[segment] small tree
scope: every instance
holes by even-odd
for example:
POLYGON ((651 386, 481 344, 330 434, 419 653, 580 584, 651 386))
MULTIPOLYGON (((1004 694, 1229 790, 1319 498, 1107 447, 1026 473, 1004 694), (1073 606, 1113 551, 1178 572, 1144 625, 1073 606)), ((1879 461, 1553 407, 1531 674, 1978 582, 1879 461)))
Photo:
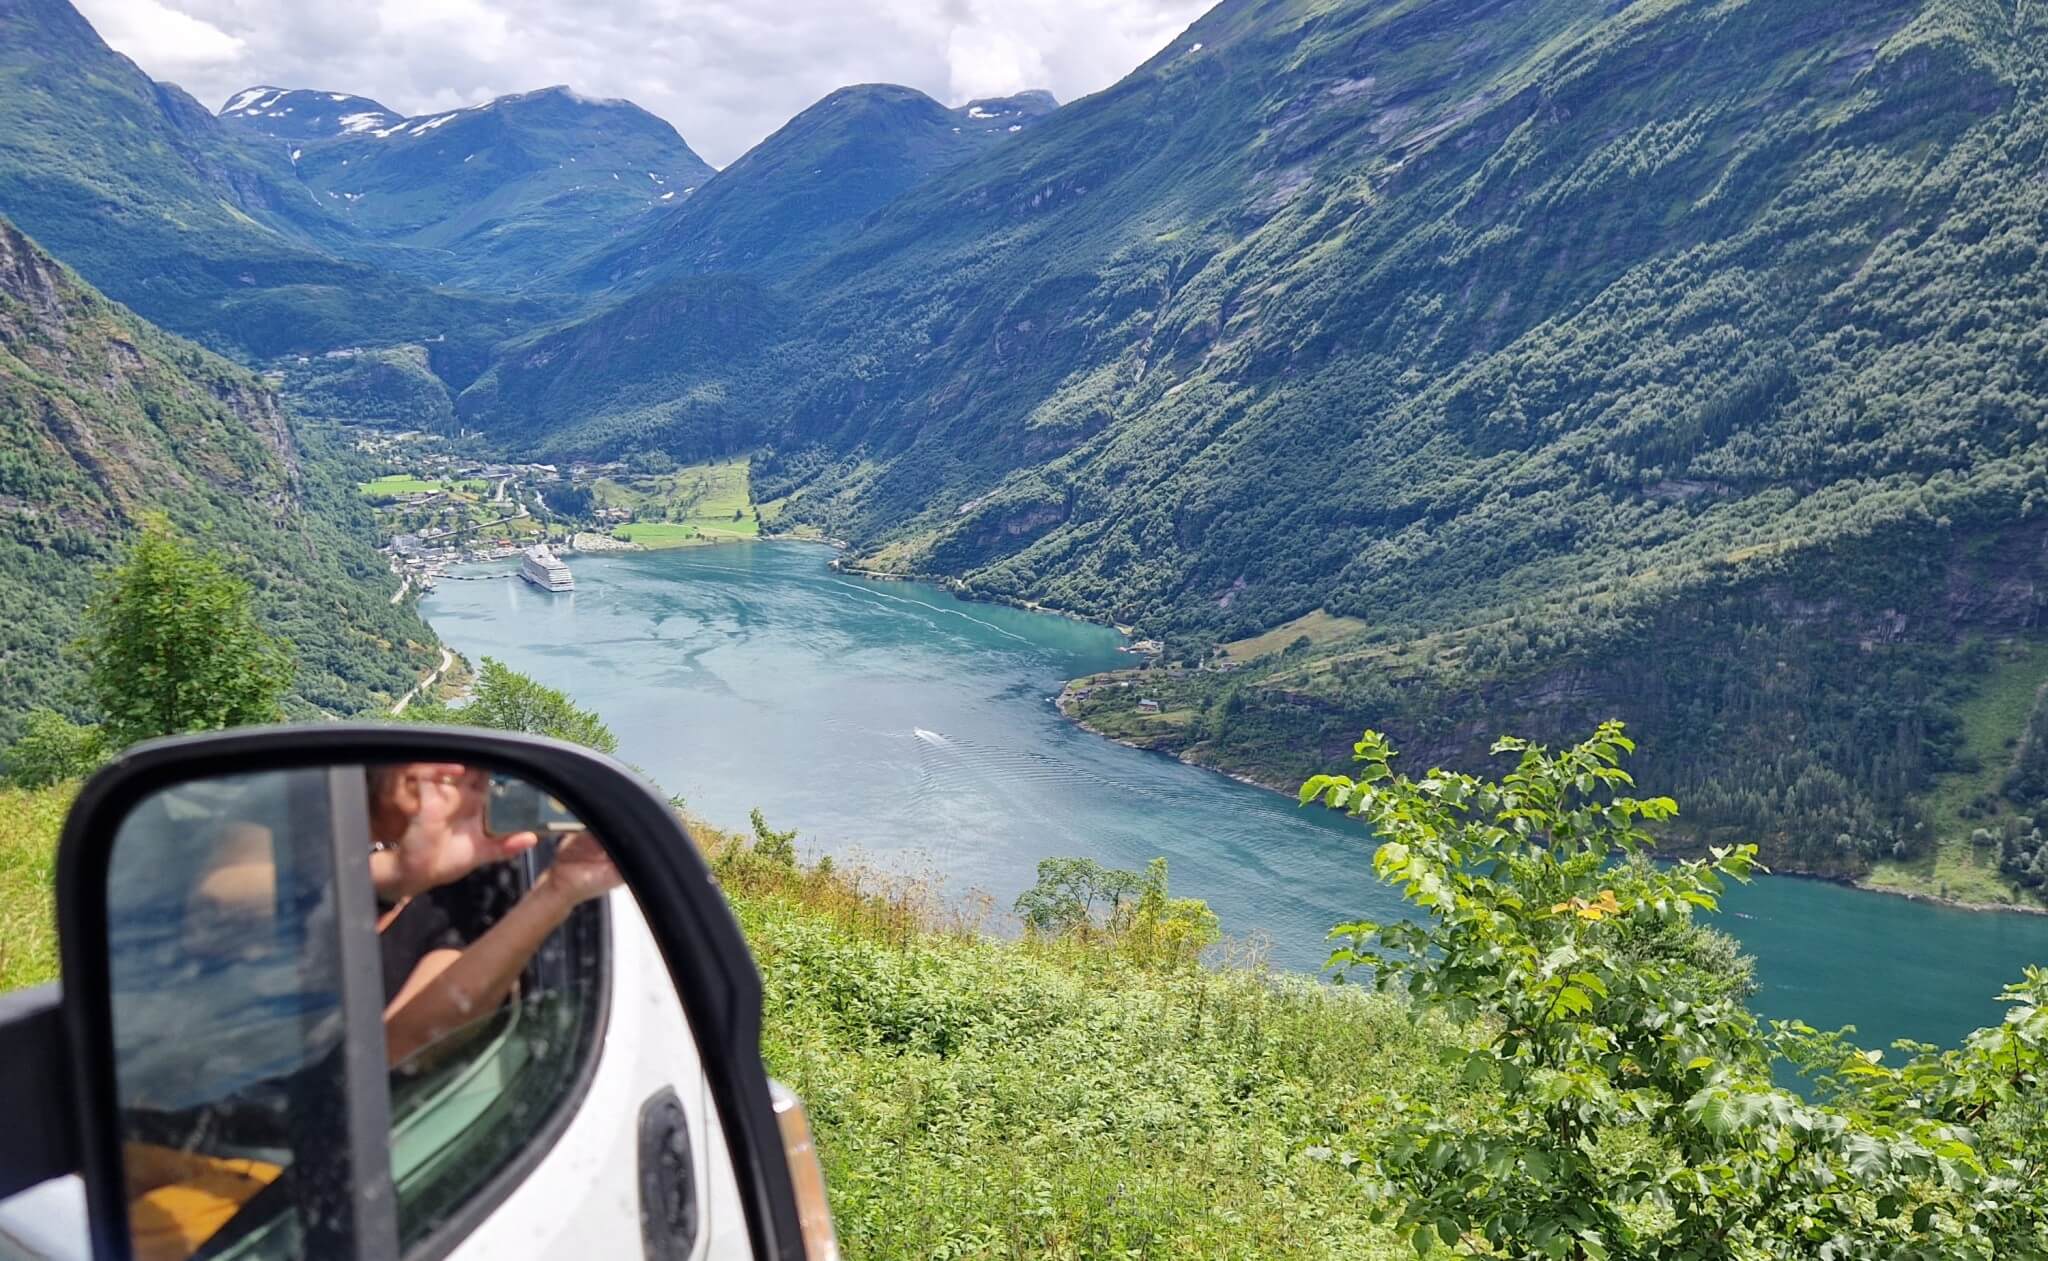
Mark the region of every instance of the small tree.
POLYGON ((1106 918, 1099 926, 1114 932, 1126 927, 1129 905, 1144 891, 1144 880, 1133 872, 1107 868, 1093 859, 1055 857, 1041 860, 1036 868, 1037 882, 1016 900, 1013 908, 1031 933, 1043 936, 1081 935, 1098 926, 1094 915, 1099 905, 1106 918))
POLYGON ((261 629, 249 585, 227 571, 217 554, 189 546, 161 522, 147 524, 125 560, 104 575, 85 615, 86 630, 76 649, 86 668, 86 689, 100 713, 107 746, 113 750, 152 737, 277 720, 295 672, 289 645, 261 629))
POLYGON ((6 750, 4 770, 8 780, 18 787, 37 788, 86 775, 104 759, 104 737, 99 727, 77 724, 53 710, 38 707, 27 714, 22 735, 6 750))
POLYGON ((750 813, 750 821, 755 840, 753 848, 755 853, 768 860, 787 867, 794 867, 796 862, 795 840, 799 832, 794 829, 780 831, 770 828, 761 810, 755 807, 750 813))
POLYGON ((1176 898, 1169 895, 1166 858, 1160 857, 1151 860, 1122 938, 1129 952, 1146 963, 1188 968, 1198 961, 1202 952, 1221 939, 1220 921, 1212 909, 1202 899, 1176 898))
POLYGON ((617 739, 596 712, 578 707, 566 694, 508 667, 493 658, 484 657, 470 702, 455 708, 438 701, 409 707, 404 716, 409 722, 450 723, 547 736, 574 742, 605 753, 616 753, 617 739))

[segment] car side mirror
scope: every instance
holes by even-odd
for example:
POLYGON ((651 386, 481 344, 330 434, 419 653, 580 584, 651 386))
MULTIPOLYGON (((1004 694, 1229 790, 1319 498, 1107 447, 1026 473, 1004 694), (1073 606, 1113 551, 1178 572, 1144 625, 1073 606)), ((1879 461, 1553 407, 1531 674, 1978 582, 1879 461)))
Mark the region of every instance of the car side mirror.
POLYGON ((836 1261, 837 1251, 802 1108, 768 1079, 759 1052, 761 985, 742 934, 679 818, 645 781, 605 757, 551 740, 464 729, 328 723, 162 740, 133 750, 86 783, 63 829, 57 877, 62 999, 14 999, 0 1039, 69 1084, 16 1099, 29 1142, 0 1160, 0 1197, 72 1165, 84 1180, 92 1254, 149 1261, 304 1255, 389 1258, 536 1255, 564 1248, 648 1257, 836 1261))

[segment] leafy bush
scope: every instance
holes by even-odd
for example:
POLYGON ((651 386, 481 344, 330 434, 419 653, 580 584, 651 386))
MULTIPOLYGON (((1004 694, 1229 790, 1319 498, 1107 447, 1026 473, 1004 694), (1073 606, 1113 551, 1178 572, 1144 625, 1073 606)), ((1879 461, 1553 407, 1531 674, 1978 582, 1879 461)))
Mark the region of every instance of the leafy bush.
POLYGON ((1756 870, 1751 846, 1668 866, 1613 861, 1650 847, 1643 825, 1675 817, 1674 801, 1624 795, 1634 782, 1619 763, 1634 748, 1618 723, 1607 723, 1589 741, 1558 752, 1508 737, 1494 747, 1518 762, 1498 783, 1435 769, 1418 781, 1396 774, 1386 738, 1369 730, 1355 748, 1359 776, 1316 775, 1300 795, 1367 821, 1380 838, 1374 870, 1398 886, 1420 919, 1340 925, 1333 965, 1370 968, 1374 985, 1488 1029, 1482 1044, 1445 1053, 1463 1083, 1492 1101, 1476 1118, 1386 1091, 1401 1118, 1388 1142, 1366 1162, 1365 1189, 1421 1253, 1440 1243, 1469 1255, 1560 1258, 1982 1258, 2043 1255, 2048 1233, 2038 1175, 2048 1148, 2039 1128, 2048 1104, 2048 972, 2029 971, 2006 1025, 1974 1035, 1964 1052, 1921 1055, 1895 1073, 1838 1037, 1787 1024, 1765 1033, 1732 988, 1703 971, 1692 916, 1715 910, 1724 881, 1756 870), (1822 1076, 1836 1104, 1809 1102, 1770 1085, 1776 1053, 1822 1076), (1682 947, 1644 950, 1645 938, 1682 947))
POLYGON ((763 859, 784 866, 793 866, 796 861, 795 840, 798 832, 794 829, 779 831, 769 827, 762 812, 757 807, 751 811, 750 822, 754 839, 754 852, 763 859))
POLYGON ((471 701, 455 708, 433 700, 407 708, 405 719, 425 723, 450 723, 547 736, 576 743, 608 754, 616 752, 618 740, 595 711, 579 707, 565 694, 488 657, 484 657, 471 701))
POLYGON ((78 724, 52 710, 38 707, 26 716, 22 735, 5 751, 4 768, 7 781, 20 788, 37 789, 84 776, 105 758, 105 739, 99 727, 78 724))

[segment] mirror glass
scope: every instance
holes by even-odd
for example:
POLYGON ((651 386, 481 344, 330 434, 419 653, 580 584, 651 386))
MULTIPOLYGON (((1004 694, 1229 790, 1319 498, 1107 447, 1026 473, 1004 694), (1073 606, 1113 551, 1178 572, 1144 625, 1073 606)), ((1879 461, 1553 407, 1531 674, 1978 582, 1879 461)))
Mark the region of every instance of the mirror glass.
MULTIPOLYGON (((545 787, 462 764, 416 762, 267 771, 177 784, 144 801, 119 827, 108 869, 108 964, 128 1225, 137 1259, 404 1253, 474 1231, 573 1121, 592 1080, 610 1009, 615 904, 645 939, 630 900, 606 897, 621 881, 601 841, 545 787)), ((642 1079, 606 1133, 584 1142, 580 1157, 595 1168, 623 1160, 625 1194, 607 1196, 637 1252, 642 1242, 631 1157, 642 1079)), ((672 1058, 684 1150, 703 1098, 691 1045, 672 1058)), ((634 974, 648 995, 677 1007, 658 958, 634 974)))

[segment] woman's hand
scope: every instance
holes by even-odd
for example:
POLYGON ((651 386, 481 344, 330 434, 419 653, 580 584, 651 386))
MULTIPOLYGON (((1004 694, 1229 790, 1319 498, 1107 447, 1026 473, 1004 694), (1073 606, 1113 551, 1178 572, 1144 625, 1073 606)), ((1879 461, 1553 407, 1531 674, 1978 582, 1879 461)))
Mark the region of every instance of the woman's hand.
POLYGON ((596 838, 587 832, 578 832, 564 839, 548 869, 541 876, 536 889, 546 889, 572 907, 616 889, 623 883, 623 878, 596 838))
POLYGON ((371 810, 387 849, 372 856, 373 878, 379 893, 387 898, 410 896, 456 881, 485 865, 506 860, 534 847, 538 839, 532 831, 493 837, 484 825, 489 783, 488 773, 458 764, 416 763, 399 768, 387 777, 371 810))

